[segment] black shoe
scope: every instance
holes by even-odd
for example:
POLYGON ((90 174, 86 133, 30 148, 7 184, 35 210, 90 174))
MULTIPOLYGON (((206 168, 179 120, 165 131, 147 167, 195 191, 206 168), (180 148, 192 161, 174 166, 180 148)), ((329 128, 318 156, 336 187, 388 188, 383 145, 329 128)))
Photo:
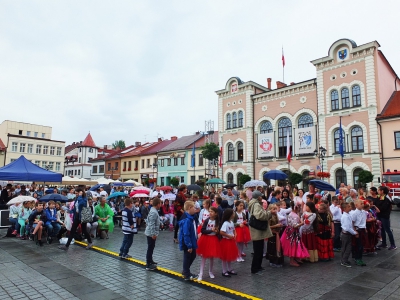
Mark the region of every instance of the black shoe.
POLYGON ((263 270, 260 270, 256 272, 252 272, 253 275, 263 275, 264 274, 263 270))
POLYGON ((40 240, 39 239, 38 244, 41 248, 43 246, 43 242, 40 240))
POLYGON ((146 270, 151 271, 157 270, 157 266, 152 264, 146 266, 146 270))
POLYGON ((228 272, 222 273, 222 276, 225 277, 230 277, 232 276, 228 273, 230 272, 228 272))
POLYGON ((48 244, 51 244, 52 242, 52 238, 51 237, 47 237, 46 241, 47 241, 48 244))
POLYGON ((152 261, 151 264, 156 265, 159 263, 152 261))

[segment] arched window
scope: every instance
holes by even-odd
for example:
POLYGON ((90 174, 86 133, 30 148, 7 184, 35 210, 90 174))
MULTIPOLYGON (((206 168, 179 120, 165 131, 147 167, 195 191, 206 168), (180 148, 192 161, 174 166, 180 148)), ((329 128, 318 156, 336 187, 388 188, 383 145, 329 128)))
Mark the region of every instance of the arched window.
POLYGON ((234 159, 234 148, 232 143, 229 143, 228 146, 228 161, 233 161, 234 159))
POLYGON ((267 121, 263 121, 260 126, 260 134, 269 133, 273 131, 272 125, 271 122, 267 121))
MULTIPOLYGON (((339 153, 340 151, 340 129, 336 129, 334 133, 334 137, 335 153, 339 153)), ((343 129, 342 130, 342 134, 343 152, 347 151, 346 150, 345 143, 345 133, 343 129)))
POLYGON ((233 178, 234 178, 232 173, 228 173, 227 176, 227 183, 229 184, 233 184, 233 178))
POLYGON ((353 106, 361 106, 361 96, 360 89, 359 85, 354 85, 352 88, 352 96, 353 106))
POLYGON ((353 185, 355 188, 362 187, 361 184, 360 182, 359 184, 359 173, 364 170, 361 168, 356 168, 355 170, 354 168, 353 175, 353 185))
POLYGON ((237 114, 238 113, 234 112, 232 114, 232 127, 235 128, 237 127, 237 114))
POLYGON ((243 174, 239 172, 237 175, 237 182, 236 180, 238 189, 243 189, 243 186, 240 182, 240 178, 243 174))
POLYGON ((243 161, 243 143, 241 142, 240 141, 237 145, 237 157, 239 161, 243 161))
POLYGON ((279 157, 286 157, 287 153, 286 154, 287 148, 286 150, 287 142, 287 132, 289 132, 289 141, 291 146, 292 134, 292 124, 289 118, 285 117, 279 120, 278 125, 278 135, 279 153, 279 157))
POLYGON ((351 129, 352 152, 353 151, 362 151, 364 150, 363 139, 363 132, 361 127, 360 126, 356 126, 351 129))
POLYGON ((226 128, 229 129, 231 128, 231 114, 228 113, 226 117, 226 128))
POLYGON ((343 88, 341 91, 342 108, 349 108, 350 106, 349 92, 348 88, 343 88))
POLYGON ((343 184, 347 185, 347 180, 346 171, 341 169, 339 169, 335 171, 336 185, 337 189, 339 187, 341 183, 345 183, 343 184))
POLYGON ((238 114, 238 127, 243 127, 243 111, 239 111, 238 114))
POLYGON ((338 92, 337 90, 333 90, 332 92, 331 90, 331 109, 334 110, 338 110, 339 108, 339 101, 338 92))
POLYGON ((298 120, 298 128, 312 127, 313 125, 313 119, 311 115, 309 114, 304 114, 300 116, 298 120))

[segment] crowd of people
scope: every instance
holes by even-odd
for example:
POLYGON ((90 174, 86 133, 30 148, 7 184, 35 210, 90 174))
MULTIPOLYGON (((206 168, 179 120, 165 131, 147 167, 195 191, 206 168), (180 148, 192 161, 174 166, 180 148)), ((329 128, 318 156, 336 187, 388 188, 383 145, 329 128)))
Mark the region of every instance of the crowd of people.
MULTIPOLYGON (((10 221, 13 225, 12 234, 23 240, 32 239, 41 247, 44 233, 49 244, 55 239, 60 240, 65 236, 65 243, 58 248, 67 251, 73 239, 87 239, 87 250, 92 247, 94 238, 107 239, 116 225, 120 226, 124 235, 119 255, 123 259, 130 258, 129 252, 135 234, 143 228, 147 239, 146 269, 150 271, 158 268, 152 257, 160 230, 173 230, 173 240, 183 252, 183 275, 185 280, 202 280, 207 262, 210 279, 215 277, 214 262, 218 258, 222 263, 221 276, 228 277, 237 275, 231 262, 243 262, 245 257, 244 246, 252 242, 253 250, 252 255, 251 274, 263 274, 262 262, 266 257, 270 267, 279 268, 284 265, 284 257, 289 257, 289 266, 298 267, 304 263, 327 262, 334 258, 334 252, 340 252, 341 266, 351 267, 350 254, 356 266, 366 266, 362 256, 377 254, 378 249, 397 250, 390 225, 392 204, 387 187, 370 187, 368 197, 362 188, 357 190, 343 184, 335 193, 319 191, 310 182, 307 193, 302 189, 288 185, 281 187, 250 187, 240 193, 230 186, 217 189, 212 188, 204 194, 202 190, 190 195, 185 184, 179 186, 174 197, 169 200, 158 186, 146 198, 129 198, 129 190, 123 187, 118 189, 127 195, 107 200, 108 194, 103 188, 96 193, 73 187, 60 191, 70 200, 66 203, 50 201, 43 203, 39 198, 46 192, 42 187, 8 186, 2 190, 1 196, 3 203, 19 195, 36 195, 37 201, 28 201, 10 206, 10 221), (201 257, 199 275, 191 273, 190 268, 197 255, 201 257), (87 209, 91 215, 90 222, 83 217, 87 209)), ((54 188, 53 193, 59 192, 54 188)))

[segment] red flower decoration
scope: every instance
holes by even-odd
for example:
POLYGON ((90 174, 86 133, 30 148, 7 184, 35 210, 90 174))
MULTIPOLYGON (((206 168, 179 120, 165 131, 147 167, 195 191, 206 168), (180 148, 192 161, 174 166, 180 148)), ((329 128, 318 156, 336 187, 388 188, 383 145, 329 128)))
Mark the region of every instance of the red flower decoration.
POLYGON ((305 224, 309 225, 310 223, 310 222, 307 218, 305 221, 305 224))

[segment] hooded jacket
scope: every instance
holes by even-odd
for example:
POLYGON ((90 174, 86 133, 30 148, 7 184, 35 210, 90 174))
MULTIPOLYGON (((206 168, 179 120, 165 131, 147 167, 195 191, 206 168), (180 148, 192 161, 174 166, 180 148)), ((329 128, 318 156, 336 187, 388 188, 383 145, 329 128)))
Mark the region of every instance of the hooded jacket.
MULTIPOLYGON (((261 221, 269 221, 272 217, 271 211, 267 211, 263 209, 262 202, 257 199, 252 199, 249 204, 249 211, 250 215, 261 221)), ((249 226, 250 228, 250 233, 252 241, 262 240, 266 238, 270 238, 273 235, 269 226, 264 230, 259 230, 249 226)))
POLYGON ((193 216, 186 212, 182 215, 182 219, 178 222, 179 226, 179 244, 180 250, 195 249, 197 249, 197 240, 196 236, 195 227, 195 225, 197 229, 198 222, 197 224, 197 219, 193 216))

